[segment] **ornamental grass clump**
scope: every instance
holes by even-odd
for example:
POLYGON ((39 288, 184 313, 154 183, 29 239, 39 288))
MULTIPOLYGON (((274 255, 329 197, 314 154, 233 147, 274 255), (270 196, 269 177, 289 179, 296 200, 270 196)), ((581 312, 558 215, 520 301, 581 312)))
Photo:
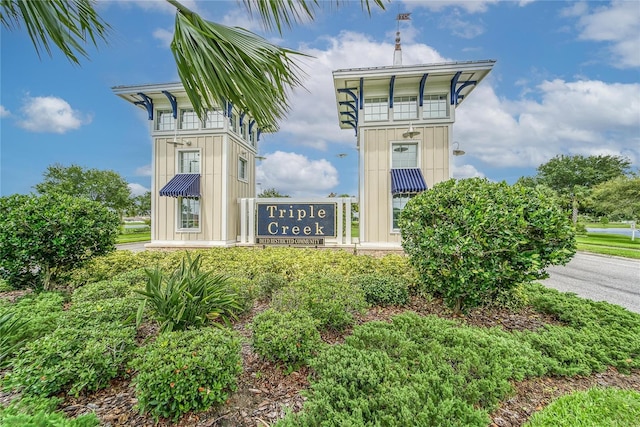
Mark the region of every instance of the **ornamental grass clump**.
POLYGON ((423 290, 443 299, 446 304, 458 312, 488 303, 524 283, 546 277, 545 268, 551 265, 566 264, 575 252, 575 237, 570 218, 560 207, 553 193, 543 189, 489 182, 485 179, 470 179, 445 181, 411 199, 401 213, 399 223, 403 240, 402 244, 418 274, 423 290))
POLYGON ((138 324, 148 302, 152 310, 161 325, 161 332, 167 332, 205 326, 215 320, 221 320, 225 323, 229 323, 242 308, 238 301, 239 297, 232 291, 225 276, 219 275, 213 275, 212 271, 204 272, 200 271, 200 254, 192 260, 188 252, 179 266, 171 275, 166 275, 157 267, 153 270, 147 270, 148 280, 144 289, 135 291, 142 295, 142 300, 138 312, 138 324))
POLYGON ((131 361, 130 366, 135 372, 133 380, 138 400, 138 408, 143 412, 148 412, 156 418, 162 417, 176 420, 182 415, 190 411, 203 411, 214 405, 225 402, 230 392, 236 389, 237 379, 242 370, 241 345, 239 337, 236 333, 225 328, 203 328, 183 331, 161 333, 154 342, 138 350, 135 358, 131 361))

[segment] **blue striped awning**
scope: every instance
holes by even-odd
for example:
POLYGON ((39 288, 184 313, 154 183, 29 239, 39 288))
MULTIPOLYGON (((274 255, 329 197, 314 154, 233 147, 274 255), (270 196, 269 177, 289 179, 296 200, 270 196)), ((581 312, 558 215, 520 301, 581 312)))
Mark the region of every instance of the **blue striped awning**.
POLYGON ((183 173, 175 175, 160 191, 160 196, 179 197, 183 197, 200 198, 200 174, 189 174, 183 173))
POLYGON ((391 169, 391 190, 392 194, 407 193, 418 193, 426 190, 427 186, 421 171, 419 168, 405 168, 401 169, 391 169))

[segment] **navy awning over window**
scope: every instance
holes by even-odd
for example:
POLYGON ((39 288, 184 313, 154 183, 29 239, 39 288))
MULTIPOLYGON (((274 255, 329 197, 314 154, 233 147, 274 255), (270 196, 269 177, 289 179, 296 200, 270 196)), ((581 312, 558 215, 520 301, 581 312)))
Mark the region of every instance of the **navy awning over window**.
POLYGON ((392 194, 407 193, 418 193, 426 190, 427 186, 421 171, 419 168, 405 168, 401 169, 391 169, 391 190, 392 194))
POLYGON ((176 174, 160 191, 160 196, 179 197, 189 197, 196 198, 200 197, 200 174, 176 174))

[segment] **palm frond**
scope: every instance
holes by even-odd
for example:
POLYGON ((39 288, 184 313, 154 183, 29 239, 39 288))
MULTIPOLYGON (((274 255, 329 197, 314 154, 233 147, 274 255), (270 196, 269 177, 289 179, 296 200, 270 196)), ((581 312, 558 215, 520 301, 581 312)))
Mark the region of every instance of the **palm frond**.
POLYGON ((0 5, 0 22, 3 27, 10 29, 24 25, 30 37, 38 55, 44 50, 51 56, 51 43, 57 46, 70 61, 79 64, 79 56, 88 57, 85 46, 88 42, 96 46, 99 38, 105 41, 111 27, 100 18, 93 6, 94 2, 90 0, 53 0, 41 1, 19 0, 1 0, 0 5))
MULTIPOLYGON (((252 16, 256 14, 260 17, 264 26, 269 30, 275 29, 282 34, 283 27, 291 28, 295 24, 313 20, 317 9, 321 7, 334 5, 339 6, 349 0, 318 1, 320 0, 244 0, 245 6, 252 16)), ((384 10, 386 2, 391 0, 360 0, 362 9, 367 11, 367 13, 371 14, 371 2, 384 10)))
POLYGON ((205 20, 184 8, 179 8, 176 17, 174 38, 171 47, 183 85, 196 113, 202 117, 208 109, 230 102, 240 110, 248 113, 254 118, 261 129, 273 131, 277 129, 277 122, 288 112, 287 90, 292 87, 300 86, 302 71, 295 61, 295 56, 307 56, 302 53, 274 45, 257 35, 241 28, 226 26, 205 20))

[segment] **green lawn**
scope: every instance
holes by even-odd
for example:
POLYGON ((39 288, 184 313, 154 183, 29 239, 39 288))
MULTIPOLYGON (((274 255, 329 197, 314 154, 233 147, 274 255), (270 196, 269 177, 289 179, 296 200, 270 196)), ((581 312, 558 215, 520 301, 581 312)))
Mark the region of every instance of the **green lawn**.
POLYGON ((637 233, 635 240, 631 240, 629 236, 601 233, 587 233, 587 236, 577 236, 576 240, 578 250, 595 253, 618 256, 629 258, 640 259, 640 233, 637 233))
POLYGON ((146 231, 148 232, 143 232, 123 234, 119 234, 117 238, 116 244, 139 242, 151 241, 151 231, 146 231))

